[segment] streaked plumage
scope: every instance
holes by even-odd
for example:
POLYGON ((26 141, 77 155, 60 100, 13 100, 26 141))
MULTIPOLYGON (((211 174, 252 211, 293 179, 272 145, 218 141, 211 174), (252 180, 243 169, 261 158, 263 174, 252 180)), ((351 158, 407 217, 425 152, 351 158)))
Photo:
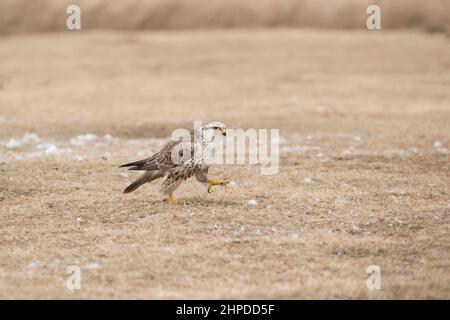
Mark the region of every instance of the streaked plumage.
POLYGON ((129 170, 143 170, 146 172, 125 189, 123 193, 129 193, 135 190, 144 184, 160 178, 165 178, 161 187, 161 191, 167 198, 168 203, 174 203, 173 193, 183 181, 195 175, 197 180, 208 185, 208 193, 213 185, 226 185, 226 181, 214 179, 208 179, 207 175, 209 166, 203 162, 201 157, 196 154, 196 147, 202 146, 204 152, 212 152, 212 146, 216 139, 225 137, 225 126, 219 122, 213 122, 197 130, 192 130, 187 140, 180 137, 172 139, 166 143, 160 151, 148 158, 122 165, 121 167, 129 167, 129 170), (183 155, 183 150, 190 150, 190 155, 183 155), (180 157, 175 159, 173 155, 180 157), (184 144, 189 142, 189 145, 184 144), (191 141, 198 144, 191 143, 191 141))

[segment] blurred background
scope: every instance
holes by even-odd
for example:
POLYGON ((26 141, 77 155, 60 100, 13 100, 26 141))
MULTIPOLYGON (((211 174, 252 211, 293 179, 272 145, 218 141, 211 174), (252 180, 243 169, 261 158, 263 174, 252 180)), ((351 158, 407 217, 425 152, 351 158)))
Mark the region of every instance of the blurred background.
POLYGON ((0 33, 61 31, 65 29, 65 18, 61 14, 69 4, 77 4, 82 7, 83 27, 87 29, 152 30, 174 30, 220 28, 298 27, 337 29, 365 29, 365 16, 359 13, 364 12, 369 4, 379 5, 382 12, 382 28, 416 28, 434 32, 450 32, 450 0, 335 0, 248 0, 244 1, 234 0, 109 0, 1 0, 0 5, 0 33))

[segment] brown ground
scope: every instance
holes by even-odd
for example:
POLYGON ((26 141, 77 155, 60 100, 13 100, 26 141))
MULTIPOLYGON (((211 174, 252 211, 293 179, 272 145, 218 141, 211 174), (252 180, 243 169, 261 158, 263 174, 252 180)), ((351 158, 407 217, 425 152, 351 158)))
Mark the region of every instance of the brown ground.
POLYGON ((235 31, 212 32, 110 33, 67 32, 62 34, 5 37, 0 40, 0 163, 0 298, 443 298, 450 299, 450 170, 448 150, 450 146, 450 41, 442 35, 428 35, 416 32, 328 32, 281 30, 273 31, 235 31), (170 207, 159 201, 158 184, 147 185, 130 195, 120 193, 136 174, 125 177, 117 165, 149 155, 177 126, 191 127, 194 120, 220 120, 232 127, 280 128, 282 138, 280 174, 262 177, 257 166, 215 167, 210 174, 237 182, 231 191, 219 188, 209 195, 194 180, 179 190, 182 204, 170 207), (65 288, 67 266, 76 264, 82 268, 82 289, 74 292, 65 288), (382 290, 369 291, 366 286, 368 265, 380 265, 382 276, 382 290), (80 146, 69 143, 77 134, 96 133, 97 138, 80 146), (26 132, 39 134, 40 140, 24 139, 26 132), (250 198, 258 201, 257 207, 246 204, 250 198))

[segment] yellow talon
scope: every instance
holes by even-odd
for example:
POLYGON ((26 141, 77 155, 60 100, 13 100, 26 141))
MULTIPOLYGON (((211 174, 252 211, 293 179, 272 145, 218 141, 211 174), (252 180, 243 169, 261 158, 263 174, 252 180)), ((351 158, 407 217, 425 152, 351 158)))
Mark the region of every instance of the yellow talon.
POLYGON ((177 201, 173 195, 169 195, 166 200, 169 205, 173 205, 177 203, 177 201))
POLYGON ((229 183, 228 181, 217 179, 210 179, 212 180, 208 180, 208 186, 207 190, 209 194, 210 193, 213 186, 219 185, 224 186, 228 185, 229 183))

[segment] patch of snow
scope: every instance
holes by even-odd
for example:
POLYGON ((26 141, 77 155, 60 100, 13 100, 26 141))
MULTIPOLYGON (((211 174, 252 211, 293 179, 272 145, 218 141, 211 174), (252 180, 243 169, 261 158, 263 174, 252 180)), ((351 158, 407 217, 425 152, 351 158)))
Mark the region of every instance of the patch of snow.
POLYGON ((321 161, 328 161, 329 157, 328 159, 328 156, 323 153, 319 152, 321 153, 319 153, 316 155, 320 160, 321 161))
POLYGON ((248 200, 247 204, 252 206, 256 206, 258 205, 258 201, 254 199, 250 199, 252 200, 248 200))
POLYGON ((92 270, 100 268, 100 264, 96 263, 91 263, 87 264, 81 267, 84 269, 87 269, 92 270))
POLYGON ((49 143, 41 143, 43 144, 39 144, 35 147, 41 151, 31 153, 27 156, 30 157, 37 157, 48 156, 59 155, 73 151, 70 148, 66 149, 59 149, 56 145, 49 143))
POLYGON ((349 202, 342 196, 340 195, 338 196, 337 197, 335 201, 335 205, 340 206, 341 206, 345 204, 349 202))
POLYGON ((79 146, 84 145, 88 142, 93 141, 97 139, 97 135, 88 133, 83 135, 79 135, 75 138, 72 138, 69 142, 73 145, 79 146))
POLYGON ((39 143, 40 141, 40 140, 39 136, 35 133, 25 133, 22 139, 23 144, 24 143, 39 143))
POLYGON ((14 138, 12 138, 8 140, 4 145, 7 149, 12 149, 20 147, 22 144, 22 142, 14 138))
POLYGON ((391 194, 398 195, 404 195, 405 193, 406 192, 398 187, 394 187, 390 189, 387 191, 391 194))
POLYGON ((308 176, 304 178, 304 183, 308 184, 312 183, 312 178, 308 176))
POLYGON ((56 146, 57 145, 46 143, 42 144, 40 144, 36 146, 36 148, 42 150, 42 153, 45 155, 52 155, 59 154, 60 152, 56 146))
POLYGON ((434 147, 434 148, 438 149, 443 147, 443 146, 442 142, 438 141, 435 141, 433 145, 434 147))
POLYGON ((4 145, 7 149, 13 149, 18 148, 25 144, 38 143, 40 140, 39 136, 35 133, 27 133, 20 139, 12 138, 7 141, 4 145))
POLYGON ((229 184, 229 186, 233 188, 237 186, 237 183, 234 181, 230 181, 229 184))
POLYGON ((39 260, 34 260, 36 261, 33 261, 26 266, 26 269, 29 270, 33 270, 38 268, 42 265, 41 264, 39 260))
POLYGON ((128 144, 135 145, 137 145, 141 143, 141 141, 134 139, 130 139, 132 140, 128 140, 128 144))

